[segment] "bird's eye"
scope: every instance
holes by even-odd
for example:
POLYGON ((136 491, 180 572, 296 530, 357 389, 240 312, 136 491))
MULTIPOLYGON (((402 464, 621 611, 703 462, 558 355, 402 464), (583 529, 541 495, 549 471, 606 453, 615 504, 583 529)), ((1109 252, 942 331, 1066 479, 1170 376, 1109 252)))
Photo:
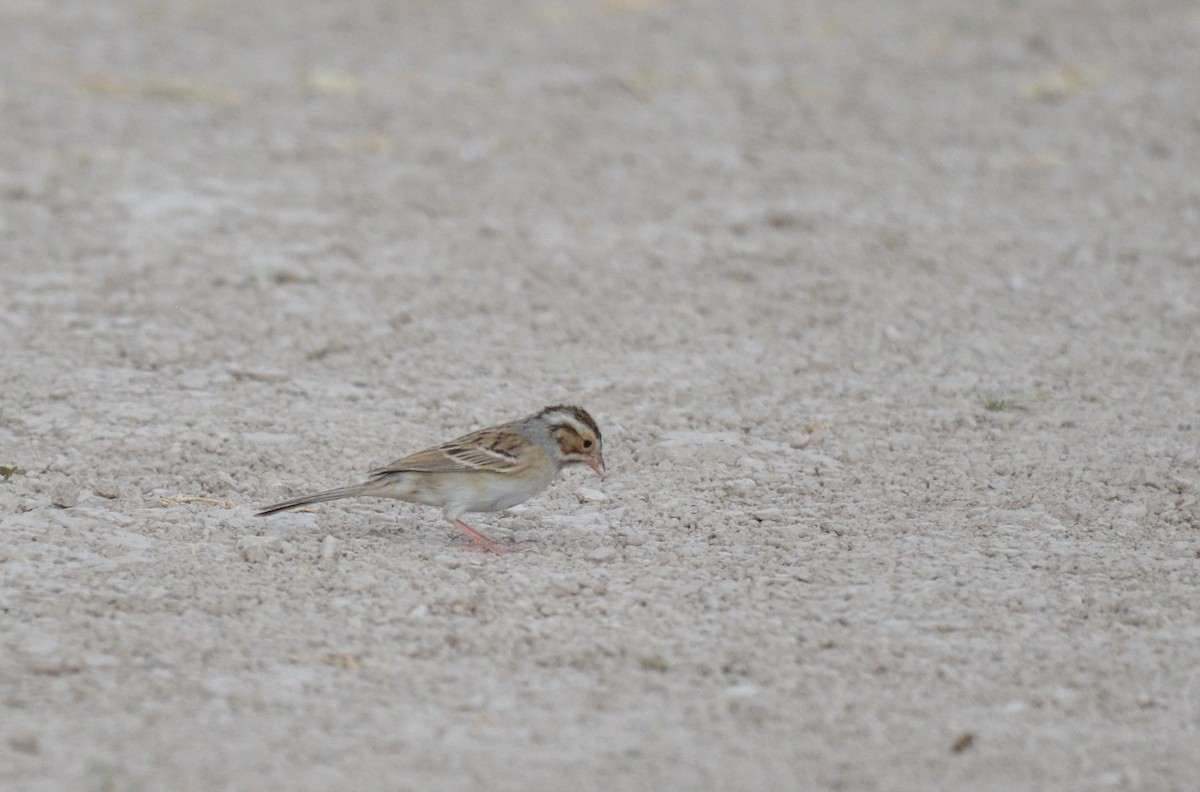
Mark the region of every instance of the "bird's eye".
POLYGON ((582 443, 583 449, 588 450, 592 448, 594 444, 591 439, 584 439, 582 443))

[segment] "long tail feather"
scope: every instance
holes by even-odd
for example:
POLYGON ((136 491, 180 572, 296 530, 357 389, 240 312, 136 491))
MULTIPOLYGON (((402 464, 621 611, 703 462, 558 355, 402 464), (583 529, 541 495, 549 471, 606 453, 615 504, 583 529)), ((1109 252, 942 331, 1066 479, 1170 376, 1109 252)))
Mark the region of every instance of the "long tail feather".
POLYGON ((352 485, 294 498, 264 507, 256 512, 256 516, 264 516, 304 506, 365 494, 364 485, 352 485))

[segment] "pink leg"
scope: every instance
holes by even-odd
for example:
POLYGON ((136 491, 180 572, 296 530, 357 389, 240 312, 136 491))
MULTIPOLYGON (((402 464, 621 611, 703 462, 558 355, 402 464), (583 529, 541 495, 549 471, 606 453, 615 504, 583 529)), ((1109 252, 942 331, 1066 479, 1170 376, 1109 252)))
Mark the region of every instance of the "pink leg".
POLYGON ((503 555, 506 551, 503 547, 493 542, 460 519, 454 518, 449 520, 453 525, 462 531, 484 548, 498 555, 503 555))

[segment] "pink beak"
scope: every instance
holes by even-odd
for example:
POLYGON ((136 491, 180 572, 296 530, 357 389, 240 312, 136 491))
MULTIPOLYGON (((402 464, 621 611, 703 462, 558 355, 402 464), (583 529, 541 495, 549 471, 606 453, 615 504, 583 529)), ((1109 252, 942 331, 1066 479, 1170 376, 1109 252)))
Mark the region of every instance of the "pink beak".
POLYGON ((606 469, 605 463, 602 456, 598 454, 597 455, 589 456, 586 461, 586 464, 597 473, 597 475, 603 475, 606 469))

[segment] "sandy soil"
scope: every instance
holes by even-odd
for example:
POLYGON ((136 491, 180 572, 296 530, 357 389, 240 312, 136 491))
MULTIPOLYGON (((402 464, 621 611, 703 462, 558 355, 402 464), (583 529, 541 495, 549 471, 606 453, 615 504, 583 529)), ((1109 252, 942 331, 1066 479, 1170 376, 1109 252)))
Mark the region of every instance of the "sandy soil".
POLYGON ((26 790, 399 789, 1196 789, 1200 760, 1200 8, 1187 2, 655 2, 89 2, 0 1, 0 466, 20 468, 0 484, 0 787, 26 790), (564 400, 584 404, 605 429, 609 476, 575 471, 523 507, 476 523, 515 552, 496 558, 473 547, 429 509, 362 499, 268 519, 252 515, 266 501, 358 480, 369 468, 453 435, 564 400))

